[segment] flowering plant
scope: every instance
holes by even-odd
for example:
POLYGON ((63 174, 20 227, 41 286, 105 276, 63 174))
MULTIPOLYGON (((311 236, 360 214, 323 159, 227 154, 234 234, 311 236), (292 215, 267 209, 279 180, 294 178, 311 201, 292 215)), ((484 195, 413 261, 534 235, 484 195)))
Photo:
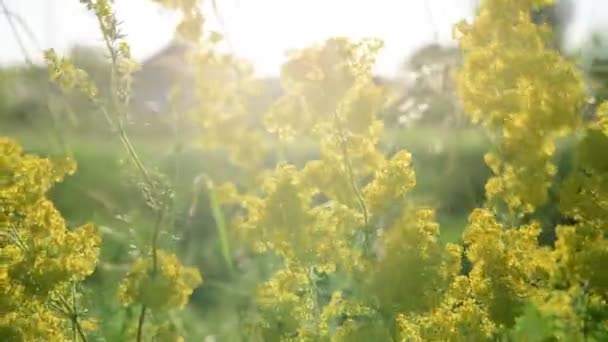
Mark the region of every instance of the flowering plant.
MULTIPOLYGON (((493 174, 486 184, 486 203, 471 212, 460 243, 442 243, 434 210, 415 202, 409 194, 416 185, 415 158, 406 149, 387 154, 380 144, 384 126, 377 114, 390 102, 388 92, 372 80, 372 69, 381 41, 338 38, 293 53, 280 71, 285 93, 273 103, 260 128, 248 124, 244 95, 255 94, 256 85, 247 66, 212 49, 219 37, 201 31, 203 17, 194 0, 155 1, 184 15, 177 32, 200 48, 190 57, 197 68, 198 107, 192 113, 204 134, 203 148, 227 148, 231 159, 245 170, 246 180, 216 186, 206 177, 216 223, 227 230, 222 251, 231 268, 228 240, 251 254, 270 255, 280 262, 256 288, 239 327, 250 341, 554 341, 603 341, 608 339, 608 274, 604 266, 608 260, 608 160, 604 151, 608 144, 608 104, 600 105, 595 120, 588 122, 580 117, 586 100, 583 76, 571 62, 549 47, 550 30, 532 22, 529 10, 552 4, 552 0, 483 0, 474 23, 458 23, 454 30, 463 51, 464 62, 457 77, 458 92, 466 114, 492 137, 494 145, 484 159, 493 174), (272 146, 299 139, 313 140, 319 148, 320 155, 298 166, 283 160, 270 170, 260 165, 272 146), (552 246, 538 243, 543 224, 532 215, 550 200, 549 188, 558 188, 560 213, 572 222, 551 227, 556 237, 552 246), (560 181, 553 159, 558 139, 569 135, 577 138, 572 169, 560 181), (226 223, 223 217, 228 208, 234 209, 226 223), (214 78, 210 69, 226 77, 214 78)), ((56 341, 85 339, 95 323, 80 310, 79 283, 94 272, 101 241, 92 225, 69 230, 46 194, 51 186, 76 169, 73 161, 43 159, 23 153, 13 140, 0 139, 0 222, 3 227, 1 284, 3 316, 0 320, 0 337, 12 341, 56 341)), ((159 232, 166 222, 173 195, 164 177, 150 170, 139 157, 123 126, 128 114, 132 74, 136 69, 109 0, 80 0, 97 17, 112 63, 112 103, 97 99, 97 89, 85 72, 49 50, 46 55, 51 78, 66 92, 79 91, 101 111, 123 145, 139 175, 142 193, 156 218, 148 248, 130 265, 119 287, 119 302, 141 309, 131 337, 137 340, 183 341, 182 335, 174 321, 146 326, 146 317, 183 308, 203 279, 197 269, 183 266, 176 254, 159 247, 159 232)))

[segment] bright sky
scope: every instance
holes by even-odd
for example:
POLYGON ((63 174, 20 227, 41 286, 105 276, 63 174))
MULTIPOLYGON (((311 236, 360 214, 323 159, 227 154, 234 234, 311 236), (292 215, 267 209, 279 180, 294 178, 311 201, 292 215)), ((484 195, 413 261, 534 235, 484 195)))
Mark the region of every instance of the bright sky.
MULTIPOLYGON (((436 31, 441 42, 451 43, 451 24, 471 16, 473 0, 217 0, 236 53, 252 62, 260 75, 276 75, 288 49, 303 47, 336 35, 355 37, 376 37, 385 40, 385 47, 380 56, 377 67, 378 73, 387 74, 395 72, 404 58, 418 47, 432 41, 436 31)), ((74 43, 99 44, 100 38, 95 21, 77 0, 3 0, 7 7, 22 18, 31 30, 37 44, 32 41, 24 30, 20 29, 20 34, 27 43, 29 54, 39 61, 41 49, 53 47, 63 53, 74 43)), ((124 21, 124 30, 128 35, 135 57, 141 59, 157 51, 170 40, 178 17, 174 14, 163 11, 148 0, 115 0, 119 18, 124 21)), ((601 22, 608 22, 608 0, 576 0, 575 22, 570 31, 571 40, 575 44, 601 22)), ((0 63, 16 63, 23 60, 23 56, 0 10, 0 63)), ((207 11, 209 18, 208 28, 221 31, 212 12, 207 11)), ((209 7, 211 1, 205 0, 209 7)))

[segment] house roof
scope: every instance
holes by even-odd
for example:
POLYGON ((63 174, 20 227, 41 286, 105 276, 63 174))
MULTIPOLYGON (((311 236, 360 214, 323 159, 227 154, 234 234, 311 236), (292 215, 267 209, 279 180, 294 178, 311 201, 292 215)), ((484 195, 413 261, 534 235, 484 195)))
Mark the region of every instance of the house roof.
POLYGON ((194 51, 194 45, 185 41, 177 39, 173 39, 169 44, 146 59, 141 64, 141 71, 152 68, 155 69, 161 68, 168 69, 175 71, 189 72, 190 70, 189 63, 185 62, 188 54, 194 51))

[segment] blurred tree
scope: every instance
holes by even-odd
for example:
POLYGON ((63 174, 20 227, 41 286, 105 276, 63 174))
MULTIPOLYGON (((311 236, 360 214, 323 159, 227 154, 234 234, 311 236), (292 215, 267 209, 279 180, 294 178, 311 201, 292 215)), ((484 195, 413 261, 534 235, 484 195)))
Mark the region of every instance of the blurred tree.
MULTIPOLYGON (((63 130, 76 129, 89 132, 99 132, 98 128, 103 119, 101 115, 95 115, 93 106, 89 101, 78 95, 68 96, 61 94, 56 87, 49 82, 48 73, 45 66, 29 63, 22 65, 8 67, 0 70, 0 98, 2 113, 2 120, 5 125, 24 125, 43 128, 53 127, 63 130)), ((102 51, 98 48, 86 46, 75 46, 67 53, 77 66, 87 71, 98 86, 101 98, 108 96, 109 72, 109 66, 102 51)))
POLYGON ((461 126, 465 124, 455 92, 454 73, 461 60, 460 51, 454 47, 443 46, 438 44, 431 44, 421 48, 412 54, 403 64, 403 70, 406 74, 407 85, 401 91, 400 99, 386 111, 386 120, 395 125, 430 124, 434 125, 461 126))
POLYGON ((545 7, 539 10, 533 10, 532 13, 533 22, 540 24, 546 23, 552 28, 553 36, 552 46, 562 52, 565 47, 565 34, 571 23, 572 23, 574 10, 575 5, 572 0, 557 0, 555 5, 545 7))
POLYGON ((3 109, 2 114, 4 123, 17 124, 25 124, 35 120, 41 119, 48 99, 47 83, 46 81, 48 77, 45 70, 36 66, 15 66, 1 70, 0 83, 0 97, 2 99, 3 109))
POLYGON ((582 49, 581 64, 589 76, 591 83, 591 89, 594 96, 594 99, 592 104, 588 110, 588 116, 592 116, 597 106, 604 101, 608 101, 608 42, 606 39, 606 34, 602 34, 602 32, 594 32, 582 49))
MULTIPOLYGON (((575 8, 575 2, 572 0, 555 0, 555 4, 544 7, 542 9, 536 10, 531 9, 530 14, 531 12, 532 21, 538 24, 543 24, 545 23, 552 27, 553 34, 553 39, 552 46, 562 52, 565 45, 565 34, 569 26, 572 22, 575 8)), ((473 2, 475 10, 476 12, 479 7, 479 0, 473 2)))

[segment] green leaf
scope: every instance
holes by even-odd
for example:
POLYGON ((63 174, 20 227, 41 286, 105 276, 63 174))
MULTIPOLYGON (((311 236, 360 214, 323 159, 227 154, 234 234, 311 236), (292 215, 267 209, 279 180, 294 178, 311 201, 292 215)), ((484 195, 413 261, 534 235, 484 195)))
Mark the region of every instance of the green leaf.
POLYGON ((216 223, 217 228, 221 246, 221 251, 226 264, 229 271, 231 274, 233 271, 233 265, 231 256, 230 247, 226 225, 223 212, 217 197, 215 189, 212 183, 208 180, 207 185, 208 193, 212 214, 216 223))
POLYGON ((534 304, 528 304, 525 309, 522 315, 516 319, 516 323, 510 334, 512 339, 516 341, 537 342, 543 342, 552 337, 553 325, 552 318, 545 316, 534 304))

